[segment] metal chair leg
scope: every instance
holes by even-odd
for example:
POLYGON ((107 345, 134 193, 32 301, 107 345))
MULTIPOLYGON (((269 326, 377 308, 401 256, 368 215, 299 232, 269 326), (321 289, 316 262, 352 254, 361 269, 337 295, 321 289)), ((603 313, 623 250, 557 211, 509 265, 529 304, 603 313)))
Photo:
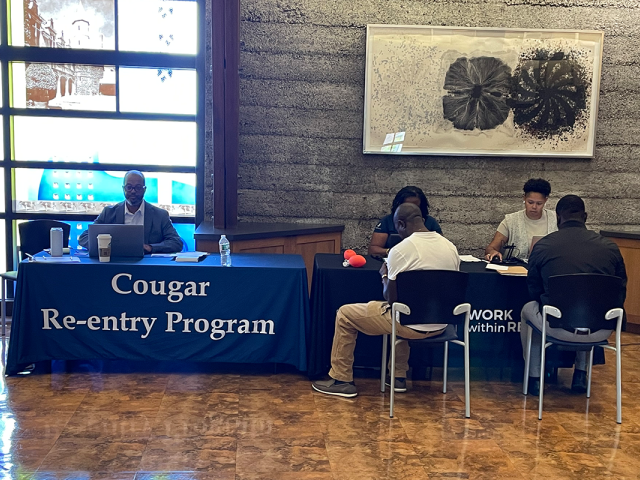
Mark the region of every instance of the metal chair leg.
POLYGON ((592 369, 593 363, 594 347, 591 347, 589 358, 588 371, 588 380, 587 391, 587 398, 590 398, 591 389, 592 369))
POLYGON ((386 366, 387 355, 388 341, 389 335, 383 335, 382 357, 381 364, 381 380, 380 390, 383 394, 386 390, 385 386, 386 366))
POLYGON ((448 350, 449 342, 444 342, 444 349, 443 370, 443 393, 446 394, 447 392, 447 384, 448 362, 448 350))
POLYGON ((621 343, 617 342, 616 349, 616 383, 617 405, 617 409, 616 420, 618 424, 621 424, 621 370, 621 349, 620 344, 621 343))
POLYGON ((390 377, 390 418, 393 418, 394 407, 395 381, 395 370, 396 348, 396 341, 395 328, 391 338, 391 354, 390 377))
POLYGON ((545 370, 546 342, 546 335, 543 334, 542 338, 541 349, 540 381, 539 404, 539 415, 538 417, 540 421, 542 418, 543 401, 544 389, 545 370))
POLYGON ((532 339, 532 328, 527 325, 528 330, 527 333, 527 344, 525 352, 525 363, 523 385, 523 394, 526 395, 528 394, 528 382, 530 363, 530 358, 532 339))
POLYGON ((465 385, 465 414, 466 418, 470 418, 470 369, 469 346, 468 338, 464 345, 464 351, 465 385))

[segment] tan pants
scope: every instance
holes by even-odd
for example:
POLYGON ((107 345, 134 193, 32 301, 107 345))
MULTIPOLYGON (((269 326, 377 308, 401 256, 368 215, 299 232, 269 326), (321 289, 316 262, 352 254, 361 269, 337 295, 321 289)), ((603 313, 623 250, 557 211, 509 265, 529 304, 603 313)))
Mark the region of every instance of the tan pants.
MULTIPOLYGON (((375 335, 392 334, 392 322, 391 307, 387 302, 373 301, 368 303, 344 305, 337 311, 335 331, 333 342, 331 358, 332 367, 329 374, 333 379, 348 382, 353 381, 353 373, 354 353, 358 331, 368 335, 375 335)), ((402 340, 396 347, 396 377, 405 378, 409 367, 408 362, 410 351, 408 342, 402 340)), ((396 331, 398 336, 410 339, 421 339, 441 334, 443 330, 425 333, 416 331, 398 324, 396 331)))

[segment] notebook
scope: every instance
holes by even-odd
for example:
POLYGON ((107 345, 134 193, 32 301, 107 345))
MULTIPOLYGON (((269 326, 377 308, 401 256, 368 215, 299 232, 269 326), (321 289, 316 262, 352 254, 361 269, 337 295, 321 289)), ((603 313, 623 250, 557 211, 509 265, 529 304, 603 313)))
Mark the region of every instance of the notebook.
POLYGON ((91 224, 88 229, 89 243, 89 257, 98 257, 98 248, 97 235, 102 234, 111 234, 112 238, 111 243, 111 257, 140 258, 144 256, 144 225, 120 224, 91 224))

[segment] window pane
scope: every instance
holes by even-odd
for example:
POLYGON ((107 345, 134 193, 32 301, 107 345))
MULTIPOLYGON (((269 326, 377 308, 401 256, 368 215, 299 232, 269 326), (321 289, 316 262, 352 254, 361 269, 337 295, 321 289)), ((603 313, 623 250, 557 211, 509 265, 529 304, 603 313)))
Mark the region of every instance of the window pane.
MULTIPOLYGON (((122 188, 124 172, 111 172, 57 169, 15 169, 15 190, 14 211, 22 213, 58 213, 99 214, 104 207, 124 200, 122 188)), ((145 200, 166 210, 173 216, 191 217, 195 215, 195 174, 165 173, 145 173, 147 189, 145 195, 145 200)))
MULTIPOLYGON (((5 212, 4 190, 4 170, 0 170, 0 212, 5 212)), ((2 250, 0 250, 0 257, 1 257, 5 256, 2 250)), ((1 121, 1 116, 0 118, 0 123, 1 121)))
POLYGON ((99 49, 113 50, 115 46, 114 27, 114 0, 13 0, 11 6, 12 46, 30 46, 56 48, 99 49))
POLYGON ((97 66, 72 64, 29 63, 17 62, 11 62, 13 85, 13 107, 18 108, 46 108, 76 110, 116 111, 115 91, 116 74, 114 66, 97 66))
POLYGON ((72 222, 64 220, 59 220, 69 224, 70 224, 71 228, 70 233, 69 244, 70 248, 77 249, 79 248, 78 240, 81 234, 87 229, 88 229, 88 225, 94 223, 90 221, 76 222, 72 222))
POLYGON ((118 1, 119 33, 119 50, 132 51, 183 54, 197 54, 197 36, 198 30, 197 7, 196 1, 130 0, 118 1))
POLYGON ((6 255, 5 251, 6 245, 6 237, 5 233, 6 229, 5 220, 1 220, 0 223, 0 272, 7 272, 6 261, 6 255))
POLYGON ((120 93, 120 110, 124 112, 134 112, 180 114, 196 115, 196 102, 197 76, 195 70, 189 70, 149 68, 127 68, 121 67, 119 71, 120 93))
POLYGON ((196 166, 196 122, 147 121, 33 117, 15 116, 13 122, 15 160, 32 161, 46 161, 83 162, 107 164, 120 163, 136 166, 153 165, 169 165, 196 166))
POLYGON ((180 224, 174 223, 174 226, 182 239, 183 239, 187 246, 187 251, 195 251, 195 241, 194 237, 195 229, 195 224, 180 224))
MULTIPOLYGON (((78 240, 83 231, 87 230, 89 225, 93 223, 92 221, 79 221, 57 220, 67 223, 71 226, 69 242, 69 246, 74 249, 78 249, 78 240)), ((182 239, 183 239, 187 246, 187 251, 195 251, 195 242, 194 238, 195 226, 194 224, 182 224, 174 223, 174 226, 182 239)))

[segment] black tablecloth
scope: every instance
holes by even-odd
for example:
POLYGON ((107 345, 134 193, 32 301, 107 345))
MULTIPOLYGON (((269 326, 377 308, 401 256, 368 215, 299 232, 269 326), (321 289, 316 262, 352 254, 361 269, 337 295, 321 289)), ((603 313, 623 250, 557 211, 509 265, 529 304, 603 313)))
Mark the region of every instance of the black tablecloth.
MULTIPOLYGON (((529 300, 525 277, 503 276, 494 271, 487 271, 485 262, 471 263, 462 262, 461 270, 470 274, 466 300, 472 305, 470 344, 471 366, 476 367, 510 367, 523 368, 521 342, 518 330, 522 306, 529 300)), ((330 254, 317 254, 315 258, 311 294, 311 325, 308 347, 308 374, 312 377, 326 374, 330 366, 330 355, 337 309, 344 304, 383 300, 381 279, 378 271, 381 265, 380 261, 369 257, 363 268, 342 267, 342 255, 330 254)), ((360 334, 358 339, 355 355, 355 366, 380 367, 382 337, 372 337, 360 334)), ((411 366, 442 366, 442 348, 423 348, 416 344, 417 349, 412 347, 411 366)), ((463 366, 462 348, 454 345, 450 349, 450 366, 463 366)))

